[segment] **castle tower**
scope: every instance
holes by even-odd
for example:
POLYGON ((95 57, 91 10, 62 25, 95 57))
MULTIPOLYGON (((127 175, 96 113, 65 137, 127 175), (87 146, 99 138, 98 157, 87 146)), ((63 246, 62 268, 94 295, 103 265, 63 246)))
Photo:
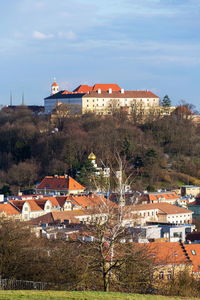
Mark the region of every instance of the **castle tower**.
POLYGON ((52 85, 51 86, 51 94, 53 95, 59 92, 59 85, 57 84, 55 78, 54 81, 52 85))

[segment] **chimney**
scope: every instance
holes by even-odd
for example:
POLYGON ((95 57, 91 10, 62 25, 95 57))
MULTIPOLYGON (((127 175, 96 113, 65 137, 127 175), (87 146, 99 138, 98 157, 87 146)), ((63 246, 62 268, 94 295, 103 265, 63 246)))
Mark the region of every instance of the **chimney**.
POLYGON ((102 89, 98 88, 98 94, 101 94, 101 90, 102 89))
POLYGON ((124 94, 124 89, 121 89, 121 94, 124 94))
POLYGON ((3 203, 4 201, 4 194, 0 194, 0 202, 3 203))
POLYGON ((112 88, 109 88, 108 93, 111 94, 112 94, 112 88))

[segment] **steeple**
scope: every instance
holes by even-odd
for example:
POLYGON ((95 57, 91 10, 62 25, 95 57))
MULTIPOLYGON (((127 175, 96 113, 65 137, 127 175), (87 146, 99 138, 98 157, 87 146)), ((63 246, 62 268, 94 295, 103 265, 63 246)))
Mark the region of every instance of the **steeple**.
POLYGON ((51 86, 51 94, 53 95, 59 92, 59 86, 56 82, 56 80, 54 77, 54 81, 52 85, 51 86))

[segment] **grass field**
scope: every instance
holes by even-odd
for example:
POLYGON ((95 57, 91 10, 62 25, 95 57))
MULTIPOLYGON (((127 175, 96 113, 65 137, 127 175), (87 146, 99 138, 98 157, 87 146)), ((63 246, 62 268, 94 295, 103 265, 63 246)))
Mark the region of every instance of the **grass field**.
MULTIPOLYGON (((187 300, 191 300, 192 298, 172 297, 168 297, 148 295, 127 294, 119 293, 115 293, 93 292, 67 292, 47 291, 0 291, 0 299, 3 300, 60 300, 64 299, 77 300, 113 300, 111 299, 118 300, 179 300, 183 299, 187 300)), ((197 299, 198 298, 193 298, 193 299, 197 299)))

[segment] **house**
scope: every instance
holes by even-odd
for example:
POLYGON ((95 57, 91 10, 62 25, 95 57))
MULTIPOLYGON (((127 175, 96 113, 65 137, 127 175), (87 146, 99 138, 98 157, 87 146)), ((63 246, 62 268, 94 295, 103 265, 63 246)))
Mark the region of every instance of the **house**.
POLYGON ((51 113, 58 103, 64 103, 68 105, 75 105, 80 107, 80 113, 84 113, 91 112, 104 115, 107 114, 111 114, 114 110, 122 108, 124 111, 124 108, 130 113, 136 109, 142 110, 143 112, 148 111, 153 108, 159 110, 160 110, 159 101, 159 97, 150 91, 126 91, 120 87, 116 84, 95 84, 92 86, 85 85, 81 85, 76 88, 71 92, 65 90, 59 91, 59 86, 55 81, 51 87, 51 95, 44 99, 45 113, 51 113))
POLYGON ((200 186, 188 185, 183 185, 185 186, 181 186, 181 195, 184 196, 191 196, 189 195, 196 197, 200 192, 200 186))
POLYGON ((200 215, 200 199, 196 199, 195 201, 188 204, 188 208, 192 211, 193 211, 193 219, 198 221, 198 219, 200 215))
POLYGON ((153 192, 149 193, 146 193, 141 196, 141 199, 142 203, 157 203, 166 202, 170 204, 179 204, 180 200, 181 202, 181 197, 179 196, 174 192, 153 192))
POLYGON ((0 216, 3 217, 17 219, 21 219, 21 214, 19 209, 15 207, 14 207, 9 203, 8 202, 4 203, 1 202, 0 205, 0 216))
POLYGON ((83 193, 85 189, 85 187, 80 184, 74 179, 71 177, 67 175, 63 176, 59 176, 55 175, 56 176, 47 176, 37 185, 35 190, 37 194, 41 194, 46 195, 50 194, 57 195, 61 195, 78 194, 83 193))
POLYGON ((135 237, 135 241, 139 243, 160 242, 158 241, 169 242, 179 242, 180 240, 185 243, 186 239, 186 235, 188 237, 195 228, 195 225, 189 224, 181 224, 177 225, 173 224, 157 224, 155 225, 137 226, 130 229, 132 233, 136 233, 135 237))
POLYGON ((193 212, 185 208, 179 207, 176 206, 168 203, 150 203, 146 204, 136 205, 129 206, 129 210, 136 216, 136 222, 139 224, 145 224, 148 222, 171 223, 178 224, 191 224, 192 222, 192 216, 193 212))
POLYGON ((73 211, 55 211, 48 213, 36 218, 29 221, 29 224, 34 225, 39 225, 44 224, 49 225, 49 224, 53 225, 58 224, 90 224, 92 220, 102 220, 100 221, 106 220, 107 216, 105 213, 98 213, 100 212, 95 213, 91 211, 83 210, 75 210, 73 211))
POLYGON ((187 252, 185 244, 175 242, 173 243, 168 242, 162 243, 156 242, 152 243, 146 244, 146 249, 150 257, 152 258, 154 266, 153 271, 153 277, 155 285, 159 286, 166 281, 172 279, 177 276, 181 272, 187 270, 192 273, 193 264, 187 252))

